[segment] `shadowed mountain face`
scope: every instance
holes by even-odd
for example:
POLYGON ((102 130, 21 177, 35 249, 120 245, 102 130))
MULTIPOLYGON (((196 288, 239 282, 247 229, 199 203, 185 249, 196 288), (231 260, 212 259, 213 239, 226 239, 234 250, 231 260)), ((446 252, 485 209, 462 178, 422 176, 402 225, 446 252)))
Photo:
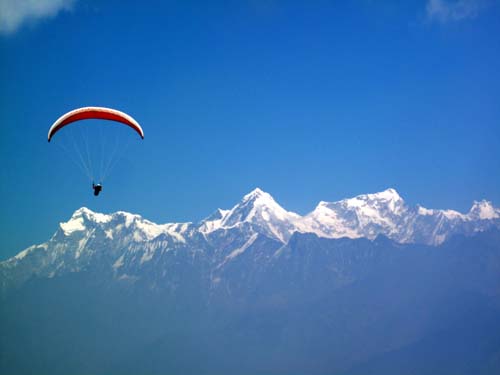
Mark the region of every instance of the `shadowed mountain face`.
POLYGON ((351 233, 351 238, 335 238, 331 214, 327 219, 313 213, 303 217, 283 210, 268 194, 256 189, 230 210, 219 210, 201 223, 158 225, 128 213, 105 215, 79 209, 46 244, 35 246, 0 264, 2 291, 0 325, 0 374, 332 374, 500 374, 500 234, 496 209, 484 202, 475 204, 469 215, 407 207, 393 189, 384 192, 321 205, 335 212, 335 228, 351 233), (445 235, 441 241, 418 241, 401 235, 418 226, 422 238, 445 235), (419 215, 441 220, 440 230, 429 222, 415 227, 419 215), (365 230, 378 236, 359 236, 365 230))

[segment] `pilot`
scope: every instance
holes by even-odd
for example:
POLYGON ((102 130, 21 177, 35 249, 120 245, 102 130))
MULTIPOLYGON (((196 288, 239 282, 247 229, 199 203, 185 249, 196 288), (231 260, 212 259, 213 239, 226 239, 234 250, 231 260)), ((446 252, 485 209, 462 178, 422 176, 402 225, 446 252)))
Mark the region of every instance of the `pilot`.
POLYGON ((94 190, 94 195, 96 196, 100 195, 99 194, 102 190, 102 185, 100 183, 96 184, 92 183, 92 187, 94 190))

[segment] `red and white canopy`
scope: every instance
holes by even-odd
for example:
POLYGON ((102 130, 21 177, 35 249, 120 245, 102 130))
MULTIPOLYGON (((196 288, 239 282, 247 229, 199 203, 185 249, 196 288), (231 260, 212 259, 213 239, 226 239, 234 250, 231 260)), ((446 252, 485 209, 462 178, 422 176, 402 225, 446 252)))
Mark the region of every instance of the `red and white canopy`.
POLYGON ((65 126, 80 120, 91 119, 99 119, 117 122, 127 125, 133 129, 144 139, 144 133, 141 127, 137 121, 126 113, 111 108, 97 107, 85 107, 73 110, 61 116, 50 128, 48 134, 48 141, 50 142, 55 133, 56 133, 65 126))

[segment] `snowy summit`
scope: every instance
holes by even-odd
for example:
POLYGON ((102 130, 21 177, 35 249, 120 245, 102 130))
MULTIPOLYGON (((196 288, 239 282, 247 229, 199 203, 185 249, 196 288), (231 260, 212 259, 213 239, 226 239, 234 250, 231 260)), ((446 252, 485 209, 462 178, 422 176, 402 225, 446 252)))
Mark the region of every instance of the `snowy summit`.
POLYGON ((208 245, 217 249, 221 262, 229 261, 244 253, 250 246, 258 246, 260 237, 282 245, 286 244, 294 233, 312 233, 323 238, 366 238, 372 240, 381 235, 385 236, 398 243, 417 243, 431 245, 439 245, 455 234, 470 235, 493 227, 500 228, 500 210, 487 201, 476 201, 468 213, 464 214, 453 210, 428 209, 421 206, 409 207, 396 190, 391 188, 377 193, 362 195, 334 202, 321 201, 312 212, 304 216, 285 210, 268 193, 256 188, 245 196, 230 209, 218 209, 210 216, 198 223, 176 223, 156 224, 137 215, 121 211, 111 214, 98 213, 83 207, 74 212, 69 220, 60 224, 60 228, 48 242, 29 248, 1 264, 9 268, 31 256, 37 257, 50 252, 52 254, 42 262, 62 267, 68 259, 79 260, 71 266, 81 268, 95 255, 95 251, 88 250, 98 243, 100 249, 105 248, 109 255, 120 254, 123 248, 130 248, 129 252, 122 255, 116 262, 116 267, 123 267, 127 260, 132 261, 140 254, 139 260, 141 264, 151 261, 158 250, 164 251, 208 245))

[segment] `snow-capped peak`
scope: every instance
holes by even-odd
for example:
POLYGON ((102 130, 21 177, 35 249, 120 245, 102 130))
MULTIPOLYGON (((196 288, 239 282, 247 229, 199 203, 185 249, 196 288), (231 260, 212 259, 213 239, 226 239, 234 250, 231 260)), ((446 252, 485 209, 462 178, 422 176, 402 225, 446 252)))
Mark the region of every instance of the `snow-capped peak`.
POLYGON ((341 207, 346 210, 355 211, 359 218, 361 216, 368 218, 380 219, 384 216, 391 215, 401 215, 406 209, 405 202, 397 192, 395 189, 390 188, 381 192, 370 194, 365 194, 335 202, 330 203, 322 202, 324 206, 331 207, 341 207))
POLYGON ((431 216, 435 214, 436 210, 430 209, 428 209, 420 205, 417 205, 417 213, 418 215, 427 216, 431 216))
POLYGON ((386 205, 389 209, 393 211, 397 209, 397 204, 404 204, 404 201, 395 189, 390 188, 381 192, 369 194, 365 194, 354 197, 355 198, 345 199, 343 202, 349 207, 377 206, 386 205))
POLYGON ((500 209, 496 208, 488 201, 475 201, 468 215, 452 210, 428 209, 421 206, 409 208, 396 190, 391 188, 376 193, 359 195, 355 197, 333 202, 321 201, 311 213, 303 217, 295 213, 287 211, 277 203, 271 195, 257 187, 242 198, 240 202, 229 210, 219 209, 195 226, 190 223, 172 224, 156 224, 137 215, 121 211, 110 214, 97 213, 85 207, 76 210, 67 222, 60 223, 60 234, 78 239, 86 238, 96 231, 105 233, 105 237, 110 240, 119 238, 123 241, 150 241, 161 235, 177 243, 184 243, 193 230, 206 235, 222 230, 236 229, 243 230, 250 236, 257 232, 285 243, 295 231, 306 233, 314 233, 320 237, 335 238, 343 237, 356 238, 362 237, 373 239, 382 234, 399 242, 419 242, 431 244, 440 244, 454 233, 459 232, 464 225, 468 225, 465 230, 481 230, 497 223, 500 218, 500 209))
POLYGON ((81 218, 91 221, 99 223, 103 223, 108 222, 112 219, 111 215, 104 214, 95 212, 85 207, 80 208, 74 212, 70 220, 77 220, 81 218))
POLYGON ((488 201, 475 201, 469 213, 465 214, 452 210, 430 209, 420 206, 408 207, 395 189, 387 189, 377 193, 360 195, 355 197, 334 202, 321 201, 311 213, 302 217, 281 207, 271 195, 257 188, 243 197, 231 210, 219 210, 198 224, 180 223, 157 224, 136 215, 122 211, 110 214, 97 213, 85 207, 76 210, 67 222, 60 223, 60 228, 47 243, 29 248, 4 263, 9 267, 20 262, 37 261, 37 269, 52 274, 62 269, 73 270, 85 266, 99 250, 115 258, 114 269, 121 269, 138 260, 141 265, 150 261, 159 253, 172 249, 201 249, 205 244, 224 256, 225 261, 230 261, 243 254, 247 254, 254 246, 261 246, 261 235, 285 244, 294 232, 313 233, 320 237, 331 238, 349 237, 374 239, 381 234, 399 243, 418 243, 430 245, 439 245, 454 235, 470 235, 493 228, 500 229, 500 210, 488 201))
POLYGON ((263 191, 259 188, 257 187, 249 193, 244 196, 242 200, 243 202, 253 200, 266 196, 269 200, 269 198, 272 199, 271 195, 263 191))
POLYGON ((402 200, 402 199, 398 192, 393 188, 389 188, 385 190, 380 192, 369 194, 365 194, 357 197, 365 197, 369 199, 376 199, 390 201, 398 201, 402 200))
POLYGON ((81 207, 80 209, 76 210, 68 221, 60 223, 61 228, 66 235, 71 235, 72 233, 82 231, 86 229, 86 223, 89 222, 102 223, 106 223, 111 220, 111 216, 99 213, 94 212, 86 207, 81 207))
POLYGON ((93 214, 94 212, 86 207, 82 207, 78 209, 73 213, 72 217, 77 216, 93 214))
POLYGON ((121 211, 110 214, 97 213, 85 207, 82 207, 74 212, 70 219, 66 222, 60 223, 60 227, 64 236, 83 235, 88 235, 97 228, 103 231, 108 239, 113 239, 119 237, 123 240, 141 241, 150 240, 163 234, 171 237, 178 242, 185 242, 184 235, 188 230, 191 223, 177 223, 157 224, 145 219, 139 215, 121 211))
POLYGON ((404 201, 395 189, 390 188, 381 192, 370 194, 365 194, 335 202, 320 202, 315 210, 306 216, 303 221, 300 230, 303 232, 313 232, 323 237, 331 237, 333 238, 344 237, 356 238, 361 237, 373 238, 382 233, 388 235, 394 234, 397 230, 397 226, 402 217, 407 213, 408 209, 404 201))
POLYGON ((230 210, 225 210, 218 208, 216 211, 203 220, 201 222, 198 229, 201 233, 207 234, 217 230, 221 228, 222 224, 222 220, 230 213, 230 210))
POLYGON ((250 224, 266 235, 277 239, 283 242, 287 240, 296 229, 295 221, 299 220, 300 216, 292 212, 288 212, 277 203, 271 195, 257 188, 244 196, 243 199, 230 210, 220 210, 212 215, 201 223, 200 229, 203 233, 207 234, 219 229, 227 229, 239 226, 245 223, 250 224))
POLYGON ((297 214, 291 213, 282 208, 273 198, 271 195, 257 188, 245 195, 241 201, 231 209, 223 219, 223 226, 229 226, 234 225, 240 222, 252 222, 254 218, 261 219, 268 221, 272 219, 287 220, 290 216, 299 217, 297 214))
POLYGON ((469 212, 469 216, 473 219, 480 219, 485 220, 496 219, 500 218, 500 209, 496 209, 490 201, 484 200, 479 201, 474 201, 473 205, 469 212))

